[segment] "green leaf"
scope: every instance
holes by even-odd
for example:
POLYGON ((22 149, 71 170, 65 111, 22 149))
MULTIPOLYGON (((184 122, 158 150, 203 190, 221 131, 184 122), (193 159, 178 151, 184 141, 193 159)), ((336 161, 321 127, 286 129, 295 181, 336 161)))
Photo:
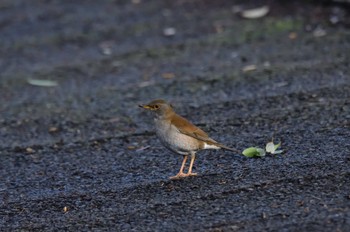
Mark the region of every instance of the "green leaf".
POLYGON ((275 145, 274 146, 275 151, 276 150, 281 146, 281 142, 279 143, 275 145))
POLYGON ((283 152, 283 150, 277 150, 273 153, 271 154, 279 154, 283 152))
POLYGON ((275 150, 275 146, 273 142, 268 142, 270 143, 267 143, 265 148, 266 152, 271 153, 275 150))
POLYGON ((257 157, 261 157, 265 156, 265 152, 264 149, 259 148, 255 147, 251 147, 247 148, 241 153, 245 156, 250 158, 257 157))
POLYGON ((272 143, 274 142, 270 142, 266 144, 266 149, 265 147, 266 152, 273 154, 279 154, 283 152, 282 150, 276 150, 281 146, 281 142, 277 144, 272 143))
POLYGON ((260 148, 256 148, 258 153, 260 153, 256 156, 260 157, 264 157, 266 154, 265 150, 260 148))

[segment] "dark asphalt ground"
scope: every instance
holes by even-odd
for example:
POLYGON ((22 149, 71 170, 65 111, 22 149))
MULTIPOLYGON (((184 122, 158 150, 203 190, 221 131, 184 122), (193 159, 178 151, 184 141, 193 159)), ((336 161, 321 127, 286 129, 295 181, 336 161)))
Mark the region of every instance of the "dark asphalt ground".
POLYGON ((261 19, 244 19, 236 12, 239 7, 257 7, 262 1, 169 1, 97 1, 1 0, 0 5, 0 210, 0 231, 350 231, 350 129, 350 22, 348 5, 314 1, 269 2, 270 13, 261 19), (178 112, 206 131, 216 140, 241 150, 251 146, 263 146, 272 139, 282 142, 283 154, 254 159, 224 151, 205 151, 198 154, 194 169, 198 176, 175 181, 168 180, 180 167, 181 157, 171 153, 161 146, 154 134, 151 117, 136 106, 156 98, 163 98, 171 101, 178 112), (58 84, 54 87, 39 87, 28 84, 31 79, 55 80, 58 84), (166 28, 176 28, 175 34, 170 36, 163 35, 166 28), (249 65, 255 65, 255 70, 243 71, 249 65))

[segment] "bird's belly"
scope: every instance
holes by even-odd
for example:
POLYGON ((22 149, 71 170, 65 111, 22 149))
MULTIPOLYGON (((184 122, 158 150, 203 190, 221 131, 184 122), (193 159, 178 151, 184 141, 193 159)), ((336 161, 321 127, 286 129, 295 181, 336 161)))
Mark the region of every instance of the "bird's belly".
POLYGON ((176 128, 169 127, 167 128, 157 128, 157 134, 160 140, 163 144, 165 146, 169 149, 177 153, 185 155, 192 151, 197 151, 199 148, 199 142, 195 139, 189 136, 183 134, 179 132, 176 128))

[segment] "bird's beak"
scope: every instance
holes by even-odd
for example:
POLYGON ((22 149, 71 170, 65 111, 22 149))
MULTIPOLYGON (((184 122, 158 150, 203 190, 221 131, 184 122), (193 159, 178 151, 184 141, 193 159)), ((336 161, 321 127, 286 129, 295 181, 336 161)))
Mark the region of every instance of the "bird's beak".
POLYGON ((147 105, 139 105, 139 107, 146 109, 151 109, 151 107, 147 105))

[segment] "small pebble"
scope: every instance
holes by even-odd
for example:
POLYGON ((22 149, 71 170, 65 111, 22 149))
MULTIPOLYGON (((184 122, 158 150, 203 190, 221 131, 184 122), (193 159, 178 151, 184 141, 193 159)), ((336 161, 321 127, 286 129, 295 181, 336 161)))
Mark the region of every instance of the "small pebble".
POLYGON ((176 33, 176 29, 172 27, 167 27, 169 28, 164 28, 163 30, 163 34, 166 36, 174 36, 176 33))

